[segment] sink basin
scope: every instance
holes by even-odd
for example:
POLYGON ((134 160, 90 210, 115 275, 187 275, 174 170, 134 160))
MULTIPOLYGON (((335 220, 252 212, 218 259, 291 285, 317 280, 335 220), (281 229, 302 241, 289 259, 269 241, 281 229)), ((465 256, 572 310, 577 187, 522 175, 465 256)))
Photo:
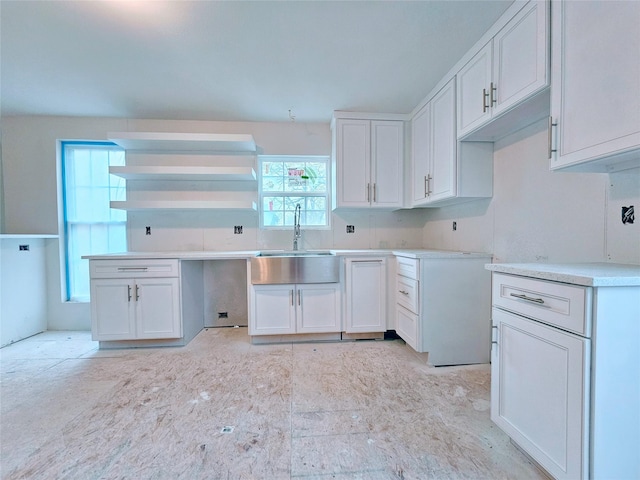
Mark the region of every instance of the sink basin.
POLYGON ((255 256, 260 257, 286 257, 290 256, 301 257, 326 256, 332 256, 336 255, 329 251, 262 251, 255 256))
POLYGON ((251 258, 251 284, 290 284, 313 283, 334 283, 339 282, 339 275, 340 257, 326 251, 281 251, 277 252, 262 252, 255 257, 251 258))

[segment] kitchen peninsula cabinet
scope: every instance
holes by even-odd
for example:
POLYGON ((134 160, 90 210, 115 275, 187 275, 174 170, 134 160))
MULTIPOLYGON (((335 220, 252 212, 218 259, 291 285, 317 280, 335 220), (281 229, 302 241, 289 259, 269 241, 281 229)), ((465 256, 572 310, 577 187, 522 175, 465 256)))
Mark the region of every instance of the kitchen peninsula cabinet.
POLYGON ((100 342, 100 348, 141 346, 185 345, 203 328, 203 276, 202 261, 181 261, 175 258, 112 258, 108 256, 93 256, 89 257, 92 338, 100 342))
POLYGON ((427 363, 434 366, 485 363, 489 363, 490 341, 490 302, 491 278, 483 266, 492 259, 487 254, 437 251, 412 252, 396 252, 397 269, 396 280, 396 332, 411 347, 419 353, 428 353, 427 363))
MULTIPOLYGON (((549 2, 531 0, 457 73, 457 129, 458 138, 463 138, 518 105, 524 107, 523 102, 549 87, 549 2)), ((548 97, 541 96, 529 105, 523 114, 511 118, 498 128, 468 139, 477 140, 493 140, 508 133, 542 118, 544 111, 548 111, 548 97)))
POLYGON ((362 118, 343 112, 335 112, 332 122, 332 146, 333 208, 352 208, 399 209, 403 206, 404 121, 362 118))
POLYGON ((640 1, 579 2, 555 0, 552 4, 552 64, 550 142, 550 169, 592 172, 610 172, 640 167, 640 56, 638 49, 640 42, 640 1))
POLYGON ((249 335, 268 335, 322 333, 332 333, 341 331, 340 297, 340 283, 328 283, 326 284, 300 284, 254 285, 249 328, 249 335))
POLYGON ((592 264, 491 264, 486 267, 493 271, 492 312, 491 419, 521 448, 556 479, 625 479, 640 478, 638 451, 640 444, 640 322, 640 265, 592 264))

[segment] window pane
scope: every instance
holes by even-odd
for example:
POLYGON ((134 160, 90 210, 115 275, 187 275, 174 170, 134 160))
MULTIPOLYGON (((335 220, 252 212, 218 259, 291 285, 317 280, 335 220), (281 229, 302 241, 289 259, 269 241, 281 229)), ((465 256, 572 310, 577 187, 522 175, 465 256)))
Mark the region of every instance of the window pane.
POLYGON ((293 226, 295 208, 298 203, 301 207, 301 225, 319 227, 328 226, 330 205, 328 200, 329 190, 329 157, 322 157, 262 156, 259 161, 262 220, 262 227, 286 227, 293 226))
POLYGON ((80 259, 84 255, 120 252, 126 251, 126 211, 110 209, 110 200, 126 200, 126 183, 124 179, 109 174, 109 165, 125 165, 125 152, 120 148, 111 144, 63 142, 63 178, 66 240, 68 300, 89 300, 89 280, 88 261, 80 259))

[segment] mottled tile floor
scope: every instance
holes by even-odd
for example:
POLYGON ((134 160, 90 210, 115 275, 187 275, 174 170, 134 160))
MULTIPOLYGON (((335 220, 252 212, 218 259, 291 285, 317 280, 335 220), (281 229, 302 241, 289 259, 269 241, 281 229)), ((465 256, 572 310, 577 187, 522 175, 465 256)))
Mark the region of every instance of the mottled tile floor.
POLYGON ((88 332, 46 332, 0 350, 0 471, 2 479, 292 479, 534 479, 545 478, 489 419, 490 370, 488 365, 430 368, 400 340, 264 345, 251 345, 245 328, 204 330, 185 348, 99 350, 88 332))

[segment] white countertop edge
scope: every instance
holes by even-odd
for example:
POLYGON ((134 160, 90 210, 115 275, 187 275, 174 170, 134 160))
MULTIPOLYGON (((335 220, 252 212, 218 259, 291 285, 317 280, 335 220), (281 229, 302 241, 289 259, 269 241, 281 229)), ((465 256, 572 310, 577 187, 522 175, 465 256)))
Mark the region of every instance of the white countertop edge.
MULTIPOLYGON (((277 252, 285 250, 269 249, 263 250, 239 251, 177 251, 155 252, 126 252, 83 256, 82 258, 92 260, 157 259, 200 260, 231 259, 246 259, 254 257, 262 251, 277 252)), ((492 258, 491 254, 422 249, 410 249, 406 250, 396 249, 309 249, 308 252, 319 251, 328 251, 339 256, 401 256, 411 258, 467 258, 471 257, 478 258, 492 258)))
POLYGON ((59 235, 53 234, 0 234, 0 239, 40 239, 59 238, 59 235))
POLYGON ((487 264, 485 268, 491 271, 571 284, 595 287, 618 286, 640 286, 640 265, 607 263, 582 263, 548 264, 525 263, 521 264, 487 264))

